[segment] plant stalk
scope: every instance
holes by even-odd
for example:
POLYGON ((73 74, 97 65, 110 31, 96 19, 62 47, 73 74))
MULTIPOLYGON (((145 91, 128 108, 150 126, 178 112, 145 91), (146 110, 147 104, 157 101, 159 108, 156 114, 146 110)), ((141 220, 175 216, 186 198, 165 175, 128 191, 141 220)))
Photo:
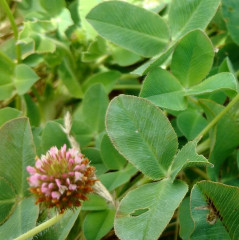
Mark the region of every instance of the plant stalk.
POLYGON ((18 38, 18 29, 13 15, 6 1, 7 0, 0 0, 0 5, 1 3, 2 7, 4 10, 10 22, 14 35, 16 47, 16 51, 17 61, 19 64, 21 61, 21 49, 19 44, 17 44, 18 38))
POLYGON ((118 90, 131 89, 140 90, 141 89, 141 85, 133 84, 119 84, 115 86, 114 89, 114 90, 118 90))
POLYGON ((207 125, 198 135, 195 139, 196 140, 198 140, 202 138, 220 119, 228 112, 239 99, 239 94, 237 94, 234 98, 220 113, 207 125))
POLYGON ((17 240, 25 240, 31 237, 32 237, 42 231, 50 227, 58 222, 63 218, 64 214, 57 214, 57 215, 45 222, 39 225, 27 232, 16 238, 14 239, 17 240))

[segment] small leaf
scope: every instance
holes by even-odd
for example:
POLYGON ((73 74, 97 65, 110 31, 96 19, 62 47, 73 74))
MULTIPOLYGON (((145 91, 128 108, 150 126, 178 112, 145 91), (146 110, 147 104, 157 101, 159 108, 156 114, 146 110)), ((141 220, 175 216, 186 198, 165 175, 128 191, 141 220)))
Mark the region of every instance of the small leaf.
POLYGON ((116 210, 110 209, 106 209, 108 210, 93 212, 91 212, 87 214, 85 219, 84 221, 83 228, 84 234, 87 240, 99 240, 109 232, 113 226, 115 211, 116 210))
POLYGON ((111 170, 117 170, 121 169, 125 166, 126 162, 126 159, 121 155, 118 152, 112 144, 108 136, 106 135, 105 135, 102 140, 101 143, 101 151, 102 159, 106 167, 111 170))
POLYGON ((106 199, 104 199, 98 195, 94 194, 89 194, 89 199, 83 202, 82 207, 81 209, 85 211, 98 211, 107 209, 107 204, 105 200, 106 199))
POLYGON ((144 9, 130 4, 125 2, 117 1, 110 1, 108 2, 104 2, 92 9, 86 18, 92 25, 100 35, 124 48, 146 57, 151 57, 162 51, 165 48, 169 41, 169 33, 168 28, 166 24, 159 15, 153 13, 144 9), (143 22, 145 24, 140 24, 143 22))
POLYGON ((116 82, 120 77, 121 76, 120 72, 116 71, 110 71, 106 72, 98 73, 96 74, 91 76, 83 83, 82 87, 84 92, 92 86, 93 84, 100 83, 103 85, 106 92, 109 93, 113 88, 116 83, 116 82))
POLYGON ((6 122, 12 119, 19 117, 21 114, 22 113, 18 110, 14 108, 7 107, 5 108, 0 109, 0 126, 2 125, 6 122))
POLYGON ((193 233, 190 239, 195 240, 202 240, 215 239, 215 235, 217 240, 237 240, 239 235, 239 227, 238 229, 239 221, 239 204, 238 200, 239 196, 239 188, 226 185, 219 183, 212 182, 208 181, 203 181, 198 183, 193 187, 191 195, 191 210, 193 219, 195 223, 195 228, 193 233))
POLYGON ((177 137, 170 123, 160 109, 145 99, 132 96, 120 95, 112 100, 107 112, 106 121, 107 132, 116 149, 130 162, 146 175, 153 179, 159 179, 166 176, 166 172, 177 149, 177 137))
POLYGON ((70 147, 70 145, 66 135, 63 131, 60 124, 56 122, 52 121, 49 121, 43 130, 42 137, 42 143, 43 151, 46 152, 53 146, 57 146, 55 147, 60 148, 65 144, 67 144, 68 147, 70 147))
POLYGON ((188 140, 192 140, 205 128, 207 124, 207 120, 199 113, 196 111, 189 110, 181 113, 177 116, 177 125, 179 129, 188 140))
POLYGON ((83 94, 82 89, 79 82, 78 81, 75 74, 71 68, 69 63, 65 60, 64 60, 61 65, 60 65, 58 70, 60 79, 61 79, 64 84, 68 90, 71 95, 76 98, 82 98, 83 94))
POLYGON ((214 166, 210 163, 209 163, 207 159, 202 155, 198 155, 196 152, 197 141, 193 141, 189 142, 184 146, 182 148, 177 154, 174 159, 171 170, 171 172, 170 174, 173 181, 179 172, 181 170, 186 167, 198 165, 196 166, 214 166))
POLYGON ((184 89, 181 85, 179 81, 171 74, 167 71, 159 68, 156 68, 150 72, 144 81, 140 95, 140 96, 145 98, 149 100, 158 106, 174 110, 183 110, 186 108, 187 104, 186 99, 184 96, 184 89))
POLYGON ((70 11, 66 8, 63 8, 60 13, 56 16, 54 17, 56 18, 51 18, 51 21, 56 23, 58 29, 58 33, 59 32, 61 36, 65 37, 65 33, 68 28, 72 25, 74 24, 73 20, 72 20, 70 11))
POLYGON ((7 55, 0 51, 0 76, 1 74, 0 83, 0 100, 3 100, 8 98, 12 96, 14 89, 12 78, 14 71, 15 65, 14 63, 7 55))
POLYGON ((97 177, 106 172, 107 170, 107 169, 104 164, 101 157, 100 152, 98 149, 94 148, 86 148, 82 150, 82 152, 85 156, 86 157, 90 160, 91 165, 95 167, 96 169, 96 171, 95 172, 97 177))
POLYGON ((35 21, 25 21, 24 23, 23 30, 20 32, 19 37, 20 38, 19 42, 23 44, 28 44, 33 43, 34 47, 34 51, 41 54, 44 53, 54 52, 56 49, 56 44, 55 40, 46 35, 50 32, 56 30, 57 26, 55 23, 47 20, 37 20, 35 21))
MULTIPOLYGON (((86 52, 83 52, 82 59, 83 62, 93 62, 100 58, 101 57, 105 56, 106 52, 107 54, 107 49, 106 40, 99 36, 98 35, 92 43, 91 42, 86 52)), ((88 22, 87 24, 92 28, 88 22)))
POLYGON ((85 123, 81 121, 75 120, 73 120, 71 132, 71 135, 75 137, 76 141, 79 143, 81 148, 87 146, 89 144, 93 137, 91 128, 85 123))
POLYGON ((33 126, 39 126, 41 121, 41 117, 39 108, 36 102, 32 99, 30 95, 26 94, 24 95, 25 105, 26 103, 27 116, 29 117, 30 123, 33 126))
POLYGON ((215 14, 219 5, 221 1, 219 0, 193 0, 195 1, 187 0, 173 0, 171 3, 169 13, 169 25, 174 39, 178 39, 182 36, 191 31, 195 29, 205 29, 215 14))
POLYGON ((91 129, 94 134, 102 132, 105 128, 105 122, 104 124, 106 110, 109 102, 108 97, 106 93, 102 84, 95 84, 92 86, 86 91, 85 96, 82 103, 82 115, 81 115, 79 120, 81 120, 87 124, 91 129))
POLYGON ((20 64, 16 66, 15 71, 15 75, 13 79, 14 82, 17 90, 18 94, 21 95, 25 94, 31 87, 39 78, 35 72, 28 66, 24 64, 20 64))
POLYGON ((99 177, 100 180, 106 188, 110 191, 111 191, 122 185, 126 183, 136 174, 138 170, 130 164, 128 164, 124 169, 114 172, 109 172, 104 174, 99 177))
POLYGON ((122 200, 119 207, 116 215, 115 224, 115 230, 118 237, 123 240, 130 240, 135 239, 140 240, 147 239, 154 240, 158 239, 162 232, 169 222, 173 215, 176 209, 184 197, 188 190, 187 186, 184 182, 176 181, 172 184, 170 180, 165 179, 159 182, 150 183, 142 186, 134 190, 129 192, 122 200))
POLYGON ((205 33, 199 30, 196 30, 189 33, 180 40, 173 54, 171 67, 172 73, 176 76, 183 86, 187 88, 192 86, 198 83, 205 78, 209 71, 212 65, 214 56, 214 51, 213 46, 210 40, 205 33))
POLYGON ((123 48, 117 46, 117 47, 112 46, 112 51, 113 63, 119 64, 117 65, 125 67, 126 66, 128 66, 134 64, 140 60, 141 60, 141 57, 139 55, 132 52, 123 48))

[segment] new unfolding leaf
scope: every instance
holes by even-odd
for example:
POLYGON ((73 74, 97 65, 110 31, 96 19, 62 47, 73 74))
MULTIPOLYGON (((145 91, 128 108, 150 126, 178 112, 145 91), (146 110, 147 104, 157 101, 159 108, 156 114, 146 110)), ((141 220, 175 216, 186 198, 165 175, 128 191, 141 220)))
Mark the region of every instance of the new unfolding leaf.
POLYGON ((39 20, 35 21, 30 21, 24 22, 23 30, 19 33, 20 43, 26 44, 33 43, 34 45, 34 51, 37 53, 43 53, 54 52, 56 48, 56 44, 54 40, 48 36, 48 32, 49 33, 56 30, 57 26, 55 22, 53 22, 46 20, 39 20))
POLYGON ((121 154, 141 171, 146 175, 153 179, 159 179, 165 177, 168 168, 173 159, 173 157, 176 152, 178 143, 177 142, 177 137, 170 123, 161 110, 145 99, 132 96, 120 95, 112 100, 107 112, 106 121, 106 126, 108 134, 115 147, 119 152, 121 154))
POLYGON ((128 3, 119 1, 107 1, 109 2, 104 2, 92 9, 86 18, 96 30, 98 33, 107 39, 123 47, 140 55, 147 57, 151 57, 162 51, 167 45, 169 41, 169 33, 168 28, 166 24, 159 15, 128 3))
MULTIPOLYGON (((90 44, 86 52, 83 52, 82 59, 83 62, 90 62, 95 61, 99 58, 107 53, 107 49, 106 40, 99 36, 97 36, 94 41, 90 44)), ((88 25, 92 28, 89 24, 88 25)))
POLYGON ((170 180, 165 179, 159 182, 150 183, 142 186, 128 193, 122 200, 119 207, 116 215, 115 224, 115 230, 118 237, 123 240, 130 240, 134 239, 141 240, 154 240, 158 239, 162 232, 169 222, 177 208, 187 192, 188 188, 186 184, 180 181, 176 181, 172 184, 170 180))
POLYGON ((73 26, 73 20, 72 20, 70 11, 66 8, 64 8, 58 15, 51 19, 51 21, 56 23, 58 31, 61 34, 59 35, 65 36, 65 32, 72 24, 73 26))
POLYGON ((213 166, 212 164, 208 162, 206 158, 202 155, 198 155, 196 152, 197 141, 193 141, 189 142, 179 151, 175 157, 171 168, 171 172, 170 174, 172 179, 175 179, 176 175, 180 172, 179 171, 186 167, 192 166, 194 165, 205 166, 213 166))
POLYGON ((220 3, 220 0, 193 0, 195 1, 187 0, 173 0, 171 3, 169 13, 169 25, 172 33, 173 39, 178 39, 182 36, 191 31, 195 29, 205 29, 215 14, 220 3))
POLYGON ((193 187, 191 195, 191 210, 193 219, 195 224, 195 228, 193 233, 190 239, 195 240, 206 240, 210 239, 225 240, 237 240, 239 235, 239 204, 238 200, 239 196, 239 188, 218 183, 207 181, 203 181, 198 183, 193 187))

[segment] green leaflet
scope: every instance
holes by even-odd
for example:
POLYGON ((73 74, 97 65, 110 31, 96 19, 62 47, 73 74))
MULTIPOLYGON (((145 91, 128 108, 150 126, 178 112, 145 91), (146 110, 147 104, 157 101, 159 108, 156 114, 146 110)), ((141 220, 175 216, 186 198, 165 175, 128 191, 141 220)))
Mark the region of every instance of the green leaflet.
POLYGON ((208 181, 203 181, 196 184, 193 189, 191 195, 191 206, 192 216, 195 223, 195 228, 193 233, 190 239, 195 240, 199 239, 202 240, 214 239, 223 240, 234 240, 238 239, 239 233, 238 223, 239 219, 239 205, 238 201, 239 193, 239 188, 226 185, 219 183, 212 182, 208 181))
POLYGON ((141 171, 152 179, 159 179, 166 176, 168 168, 177 149, 177 137, 170 123, 159 108, 148 101, 142 98, 133 97, 133 96, 120 95, 113 100, 109 106, 106 118, 106 126, 108 134, 116 149, 129 161, 141 171))
POLYGON ((169 15, 169 25, 172 33, 173 39, 178 39, 190 31, 197 29, 205 29, 214 15, 215 15, 217 9, 220 3, 220 0, 197 0, 193 1, 187 0, 173 0, 170 6, 169 15))
POLYGON ((177 181, 173 183, 169 180, 165 179, 159 182, 150 183, 142 186, 128 193, 122 200, 116 214, 115 225, 115 230, 118 237, 123 240, 129 240, 133 239, 142 240, 156 240, 160 235, 172 217, 174 212, 184 197, 188 190, 187 186, 184 182, 177 181))
POLYGON ((119 1, 107 1, 109 2, 104 2, 98 5, 90 11, 86 18, 97 31, 100 35, 124 48, 146 57, 151 57, 162 51, 167 45, 169 41, 169 33, 168 28, 166 24, 161 17, 154 13, 146 10, 142 8, 137 7, 128 3, 119 1), (144 25, 139 23, 144 22, 144 25))

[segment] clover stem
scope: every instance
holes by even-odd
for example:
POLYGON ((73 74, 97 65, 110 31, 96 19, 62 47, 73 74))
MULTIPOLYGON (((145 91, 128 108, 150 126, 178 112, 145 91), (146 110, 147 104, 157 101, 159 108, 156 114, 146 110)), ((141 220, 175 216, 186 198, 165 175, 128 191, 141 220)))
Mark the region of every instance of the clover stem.
POLYGON ((199 154, 200 154, 209 149, 210 147, 210 140, 208 137, 208 139, 199 144, 196 148, 196 152, 199 154))
POLYGON ((27 232, 23 234, 16 238, 14 239, 17 240, 25 240, 33 236, 46 229, 50 227, 58 222, 63 218, 64 214, 57 214, 57 215, 45 222, 39 225, 27 232))
POLYGON ((179 223, 179 212, 177 212, 176 215, 175 231, 174 240, 177 240, 178 238, 179 223))
POLYGON ((141 89, 141 85, 139 84, 119 84, 115 86, 114 89, 115 90, 122 90, 127 89, 140 90, 141 89))
POLYGON ((204 128, 198 135, 195 139, 196 140, 198 140, 202 138, 220 119, 228 112, 239 99, 239 94, 237 94, 233 99, 219 114, 204 128))
POLYGON ((15 40, 16 47, 16 51, 17 61, 19 64, 21 61, 21 49, 19 44, 17 44, 18 38, 18 29, 12 13, 9 7, 7 2, 5 1, 7 0, 0 0, 0 5, 1 3, 2 7, 4 10, 10 22, 13 32, 15 40))
POLYGON ((206 173, 200 169, 196 167, 191 167, 191 171, 192 170, 204 179, 209 180, 210 180, 210 179, 206 173))

